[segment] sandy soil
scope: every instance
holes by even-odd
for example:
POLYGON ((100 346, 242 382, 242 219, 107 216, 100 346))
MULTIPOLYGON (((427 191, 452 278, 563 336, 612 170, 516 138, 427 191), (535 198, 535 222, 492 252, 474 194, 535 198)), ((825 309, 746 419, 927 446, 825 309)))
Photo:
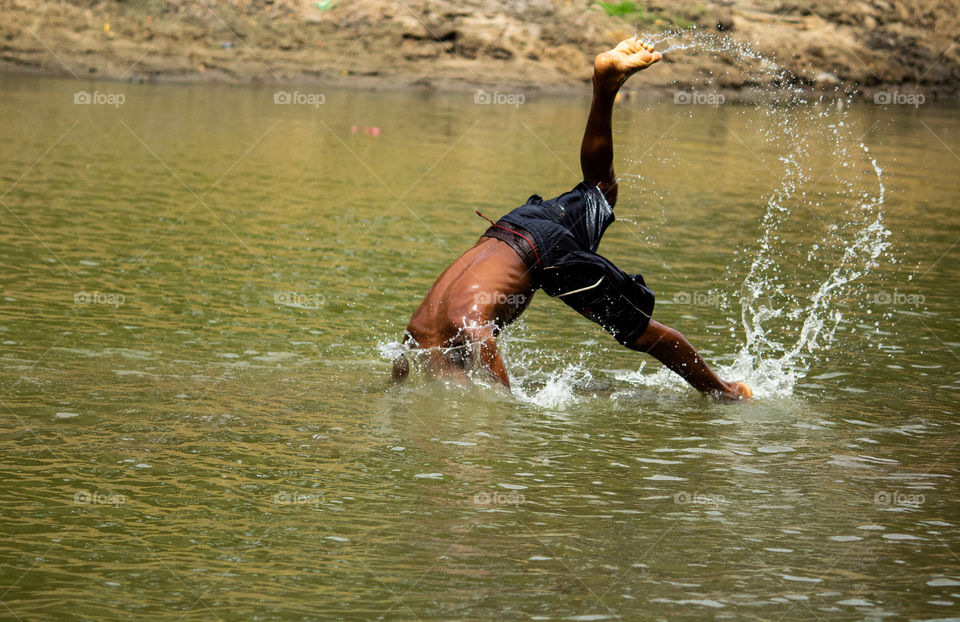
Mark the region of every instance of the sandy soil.
MULTIPOLYGON (((592 55, 634 32, 636 22, 646 33, 677 27, 696 27, 752 44, 791 72, 790 82, 813 89, 854 88, 868 95, 882 89, 924 93, 927 97, 954 96, 960 91, 960 0, 749 0, 741 1, 651 0, 642 4, 643 12, 614 17, 589 0, 464 0, 456 3, 425 0, 147 0, 134 3, 115 1, 2 0, 0 15, 0 70, 136 81, 202 81, 240 83, 323 84, 392 87, 472 88, 579 89, 589 80, 592 55)), ((731 56, 689 55, 678 51, 664 59, 669 71, 651 72, 642 84, 677 89, 708 81, 716 88, 739 90, 763 86, 731 56)))

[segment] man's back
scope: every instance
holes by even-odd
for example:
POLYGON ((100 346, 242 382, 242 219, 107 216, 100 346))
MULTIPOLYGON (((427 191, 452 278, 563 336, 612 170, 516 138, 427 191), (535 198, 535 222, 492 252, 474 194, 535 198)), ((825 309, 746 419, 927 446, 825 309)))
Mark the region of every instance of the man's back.
MULTIPOLYGON (((515 319, 529 304, 535 290, 533 275, 515 250, 499 239, 484 237, 446 269, 435 282, 412 317, 406 331, 406 344, 421 349, 431 349, 428 364, 437 373, 459 377, 463 375, 463 364, 457 364, 444 354, 440 349, 465 348, 470 344, 481 344, 496 337, 500 329, 515 319)), ((510 384, 505 370, 500 362, 491 369, 505 385, 510 384)), ((406 368, 394 366, 394 377, 406 376, 406 368)), ((464 354, 453 357, 462 361, 464 354)))

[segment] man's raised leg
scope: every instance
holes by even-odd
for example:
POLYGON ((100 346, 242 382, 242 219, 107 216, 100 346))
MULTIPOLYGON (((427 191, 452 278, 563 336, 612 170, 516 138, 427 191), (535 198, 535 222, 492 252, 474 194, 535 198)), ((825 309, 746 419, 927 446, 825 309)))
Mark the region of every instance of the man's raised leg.
MULTIPOLYGON (((622 85, 631 75, 648 67, 661 59, 661 54, 653 51, 653 46, 628 38, 613 49, 597 56, 594 63, 593 98, 581 146, 581 168, 585 181, 596 183, 612 207, 617 201, 617 184, 613 163, 612 113, 616 95, 622 85)), ((628 348, 649 353, 700 391, 720 399, 734 401, 752 397, 752 391, 743 382, 728 383, 720 379, 682 334, 651 319, 645 332, 628 348)))
POLYGON ((597 184, 606 197, 611 206, 615 206, 617 195, 617 184, 613 164, 612 113, 616 95, 620 87, 631 75, 648 67, 661 59, 661 55, 653 50, 653 46, 645 44, 635 39, 627 39, 613 49, 597 56, 594 63, 593 98, 581 145, 580 157, 582 173, 585 181, 597 184))

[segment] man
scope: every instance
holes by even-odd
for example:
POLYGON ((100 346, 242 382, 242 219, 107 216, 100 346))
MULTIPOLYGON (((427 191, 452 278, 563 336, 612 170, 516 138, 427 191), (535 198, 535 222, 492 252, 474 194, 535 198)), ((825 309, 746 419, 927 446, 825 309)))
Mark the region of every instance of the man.
MULTIPOLYGON (((651 319, 655 298, 640 275, 630 275, 596 253, 602 234, 614 219, 613 208, 617 199, 617 183, 614 172, 611 119, 615 98, 622 84, 633 74, 662 59, 661 54, 634 38, 625 40, 613 49, 597 56, 594 63, 593 98, 581 147, 580 159, 584 181, 568 192, 546 202, 536 195, 492 225, 473 246, 440 275, 412 317, 405 336, 405 344, 422 352, 428 369, 433 373, 466 381, 468 368, 477 359, 506 388, 510 380, 495 341, 500 331, 522 313, 539 287, 600 325, 627 348, 651 354, 701 392, 720 400, 735 401, 751 398, 753 392, 742 382, 726 382, 719 378, 682 334, 651 319)), ((408 374, 408 361, 403 355, 394 361, 393 376, 399 380, 408 374)))

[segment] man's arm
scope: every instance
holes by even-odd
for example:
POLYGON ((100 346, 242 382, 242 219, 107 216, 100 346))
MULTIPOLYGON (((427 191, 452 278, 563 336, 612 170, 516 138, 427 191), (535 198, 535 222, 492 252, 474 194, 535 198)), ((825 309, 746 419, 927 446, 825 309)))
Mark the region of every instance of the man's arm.
POLYGON ((485 326, 481 328, 469 329, 465 331, 469 342, 478 346, 481 360, 483 364, 503 386, 509 389, 510 385, 509 379, 506 368, 498 349, 492 326, 485 326))
POLYGON ((596 184, 605 195, 611 206, 615 205, 617 197, 617 185, 613 163, 612 114, 616 95, 623 83, 633 74, 659 61, 663 56, 653 51, 653 47, 632 38, 623 41, 613 49, 597 56, 594 63, 593 98, 581 146, 580 159, 584 180, 596 184))

